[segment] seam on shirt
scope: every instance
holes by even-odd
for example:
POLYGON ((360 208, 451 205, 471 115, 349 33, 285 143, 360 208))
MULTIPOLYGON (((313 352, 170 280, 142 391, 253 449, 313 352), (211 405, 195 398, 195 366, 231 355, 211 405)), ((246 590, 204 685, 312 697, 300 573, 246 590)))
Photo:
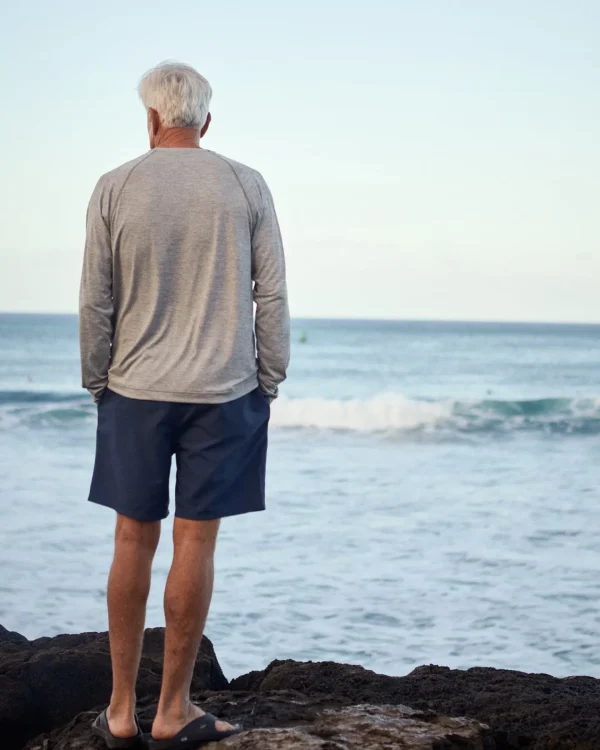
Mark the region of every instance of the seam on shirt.
MULTIPOLYGON (((135 169, 148 159, 154 152, 152 149, 135 164, 133 166, 128 173, 118 194, 115 200, 114 208, 112 212, 113 216, 116 212, 120 200, 125 187, 135 169)), ((112 216, 111 218, 111 225, 112 223, 112 216)))
POLYGON ((249 209, 252 218, 252 206, 250 201, 246 190, 244 187, 236 170, 230 162, 224 157, 212 151, 209 150, 207 151, 218 159, 227 164, 233 173, 245 197, 247 205, 249 209))

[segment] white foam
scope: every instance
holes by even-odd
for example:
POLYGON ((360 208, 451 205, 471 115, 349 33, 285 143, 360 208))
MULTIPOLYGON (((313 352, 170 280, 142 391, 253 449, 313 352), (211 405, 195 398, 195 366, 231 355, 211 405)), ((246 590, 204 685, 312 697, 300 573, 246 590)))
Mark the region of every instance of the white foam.
POLYGON ((413 400, 397 394, 380 394, 368 400, 329 400, 317 398, 294 399, 280 398, 273 405, 271 424, 276 427, 285 428, 311 428, 367 432, 407 430, 432 427, 447 420, 452 414, 453 402, 429 402, 413 400))

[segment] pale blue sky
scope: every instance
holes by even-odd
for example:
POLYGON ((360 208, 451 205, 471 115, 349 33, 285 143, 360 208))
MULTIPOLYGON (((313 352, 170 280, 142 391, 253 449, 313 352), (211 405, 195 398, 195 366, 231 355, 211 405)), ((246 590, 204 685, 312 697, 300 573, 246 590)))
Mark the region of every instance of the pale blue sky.
POLYGON ((600 321, 600 247, 597 204, 600 169, 600 5, 594 0, 352 0, 220 2, 211 3, 104 0, 99 3, 54 1, 13 4, 0 16, 2 169, 0 183, 0 310, 76 311, 86 203, 99 175, 147 150, 144 113, 134 89, 142 72, 163 59, 178 59, 196 66, 214 85, 213 124, 205 145, 261 170, 274 191, 287 249, 292 309, 296 316, 382 317, 600 321))

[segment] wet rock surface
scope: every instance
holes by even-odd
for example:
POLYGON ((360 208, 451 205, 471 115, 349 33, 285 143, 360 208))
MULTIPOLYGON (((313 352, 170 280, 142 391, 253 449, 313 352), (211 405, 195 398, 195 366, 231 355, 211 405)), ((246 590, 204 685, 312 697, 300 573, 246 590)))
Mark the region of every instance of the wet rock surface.
MULTIPOLYGON (((507 750, 517 748, 532 750, 600 750, 600 681, 589 677, 555 678, 550 676, 484 668, 461 671, 436 666, 420 667, 402 678, 379 675, 358 666, 331 663, 273 662, 267 669, 239 677, 228 684, 221 671, 209 640, 204 640, 194 679, 194 697, 201 705, 225 720, 242 723, 246 732, 217 745, 226 750, 308 748, 329 750, 425 748, 435 750, 507 750)), ((0 629, 0 750, 70 750, 102 747, 102 743, 90 735, 90 724, 99 709, 106 705, 110 692, 110 665, 107 634, 84 634, 31 641, 0 629)), ((140 715, 144 731, 149 731, 156 706, 161 675, 163 636, 162 630, 147 631, 139 685, 140 715)))
POLYGON ((248 689, 259 692, 277 690, 283 687, 311 695, 321 693, 344 703, 403 704, 419 709, 429 709, 446 716, 469 716, 491 726, 499 747, 524 747, 538 750, 600 750, 600 680, 589 677, 554 678, 548 675, 487 668, 474 668, 464 671, 435 666, 422 666, 402 678, 376 674, 359 666, 341 665, 332 662, 304 663, 289 661, 274 661, 264 672, 254 672, 232 681, 231 689, 248 689))

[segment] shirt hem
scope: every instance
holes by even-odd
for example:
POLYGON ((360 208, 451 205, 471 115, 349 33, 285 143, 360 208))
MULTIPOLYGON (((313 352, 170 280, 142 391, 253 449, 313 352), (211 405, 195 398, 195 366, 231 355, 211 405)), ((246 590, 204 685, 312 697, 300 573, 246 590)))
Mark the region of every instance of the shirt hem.
POLYGON ((123 384, 109 377, 108 389, 124 397, 141 400, 175 403, 214 404, 227 403, 243 397, 259 387, 258 378, 255 373, 251 378, 246 379, 228 391, 216 392, 189 391, 183 392, 158 390, 145 388, 139 388, 123 384))

